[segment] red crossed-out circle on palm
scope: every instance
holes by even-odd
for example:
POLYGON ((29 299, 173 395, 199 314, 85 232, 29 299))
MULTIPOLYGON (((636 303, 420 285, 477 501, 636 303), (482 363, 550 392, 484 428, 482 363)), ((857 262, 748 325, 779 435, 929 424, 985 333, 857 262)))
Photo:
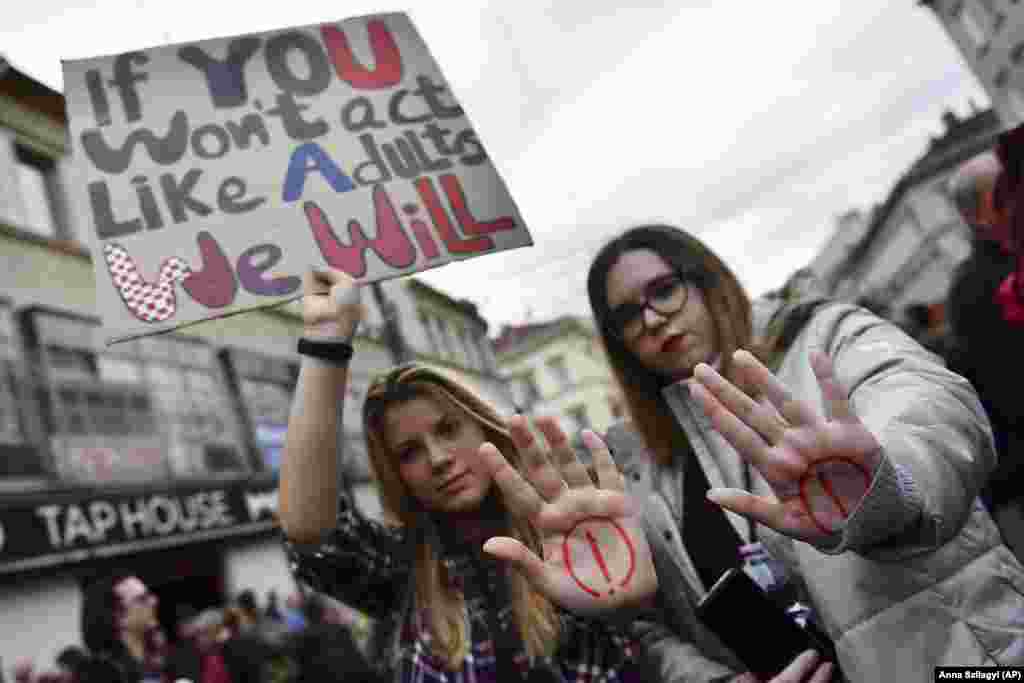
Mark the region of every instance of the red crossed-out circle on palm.
MULTIPOLYGON (((590 517, 578 521, 564 538, 562 545, 563 556, 567 570, 579 587, 586 592, 595 597, 601 597, 602 593, 586 583, 578 576, 572 563, 569 542, 580 527, 586 524, 600 523, 612 527, 618 537, 628 550, 629 556, 628 567, 624 576, 618 583, 619 587, 626 587, 636 571, 636 552, 633 544, 628 534, 615 520, 605 517, 590 517)), ((615 583, 599 546, 591 531, 583 528, 580 535, 586 540, 597 563, 608 584, 614 585, 615 583)), ((614 587, 608 590, 609 595, 614 594, 614 587)))
POLYGON ((823 472, 823 465, 834 464, 851 466, 860 472, 864 480, 864 494, 870 488, 872 477, 867 467, 861 463, 845 456, 833 456, 816 461, 800 478, 799 485, 801 504, 808 516, 819 530, 825 534, 830 534, 834 531, 823 521, 819 517, 811 503, 811 497, 807 489, 815 481, 839 511, 844 519, 849 517, 852 512, 843 502, 842 498, 835 490, 831 481, 823 472))

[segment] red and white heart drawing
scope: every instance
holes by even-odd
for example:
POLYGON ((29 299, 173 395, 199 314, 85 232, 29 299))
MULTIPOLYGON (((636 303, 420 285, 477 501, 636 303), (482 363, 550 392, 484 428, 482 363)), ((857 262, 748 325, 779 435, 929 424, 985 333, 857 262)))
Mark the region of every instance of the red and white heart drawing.
POLYGON ((118 244, 106 244, 104 248, 105 259, 113 282, 127 308, 137 319, 148 323, 163 322, 173 317, 176 309, 176 296, 175 285, 192 275, 192 269, 185 261, 177 257, 166 258, 160 268, 156 284, 146 281, 139 272, 138 266, 124 247, 118 244))

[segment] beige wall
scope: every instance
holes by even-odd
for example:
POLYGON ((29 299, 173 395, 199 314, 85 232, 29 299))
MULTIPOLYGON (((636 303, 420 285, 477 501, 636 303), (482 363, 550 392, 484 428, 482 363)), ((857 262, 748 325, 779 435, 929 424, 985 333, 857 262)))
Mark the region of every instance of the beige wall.
MULTIPOLYGON (((597 340, 577 330, 570 330, 523 355, 498 357, 504 375, 513 378, 532 371, 542 398, 531 410, 534 415, 551 414, 564 418, 568 418, 568 411, 576 406, 584 406, 592 429, 602 434, 616 419, 612 414, 609 398, 618 394, 614 381, 597 340), (548 362, 559 357, 564 358, 569 375, 567 384, 562 383, 548 362)), ((517 395, 516 400, 521 403, 523 396, 517 395)), ((564 419, 563 424, 570 424, 568 419, 564 419)))

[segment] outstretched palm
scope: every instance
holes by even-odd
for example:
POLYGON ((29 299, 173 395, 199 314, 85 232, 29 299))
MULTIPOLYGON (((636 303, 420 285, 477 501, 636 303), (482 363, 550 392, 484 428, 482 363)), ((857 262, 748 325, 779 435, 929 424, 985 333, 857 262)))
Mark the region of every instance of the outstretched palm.
POLYGON ((814 353, 811 360, 828 412, 826 416, 818 415, 808 402, 795 399, 780 381, 748 352, 740 351, 734 357, 738 372, 748 379, 753 392, 765 398, 757 401, 706 365, 700 365, 695 371, 694 393, 715 427, 748 463, 756 467, 770 485, 777 500, 771 500, 745 492, 730 489, 714 491, 712 498, 723 507, 756 520, 789 536, 810 541, 822 539, 835 532, 853 513, 869 489, 881 456, 881 445, 853 412, 847 392, 835 378, 831 362, 825 354, 814 353))
POLYGON ((580 463, 555 419, 539 418, 535 423, 551 447, 547 454, 522 417, 511 418, 509 426, 522 465, 520 474, 492 444, 484 444, 480 451, 512 512, 528 519, 540 534, 543 559, 511 537, 489 538, 483 550, 514 565, 538 591, 566 609, 584 616, 644 605, 657 591, 657 580, 648 545, 641 526, 639 506, 625 492, 625 483, 602 440, 587 430, 582 436, 593 457, 598 480, 596 486, 585 467, 580 463))

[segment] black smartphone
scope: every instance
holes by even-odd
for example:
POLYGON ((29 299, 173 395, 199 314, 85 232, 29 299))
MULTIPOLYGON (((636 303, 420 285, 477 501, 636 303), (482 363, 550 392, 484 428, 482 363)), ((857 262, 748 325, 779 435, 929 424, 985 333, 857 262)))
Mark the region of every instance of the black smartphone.
POLYGON ((724 573, 698 605, 697 615, 736 655, 751 672, 765 680, 772 678, 788 666, 795 657, 809 649, 815 649, 826 659, 832 659, 834 650, 829 643, 820 642, 824 634, 812 634, 799 625, 765 594, 763 589, 742 570, 733 568, 724 573))

